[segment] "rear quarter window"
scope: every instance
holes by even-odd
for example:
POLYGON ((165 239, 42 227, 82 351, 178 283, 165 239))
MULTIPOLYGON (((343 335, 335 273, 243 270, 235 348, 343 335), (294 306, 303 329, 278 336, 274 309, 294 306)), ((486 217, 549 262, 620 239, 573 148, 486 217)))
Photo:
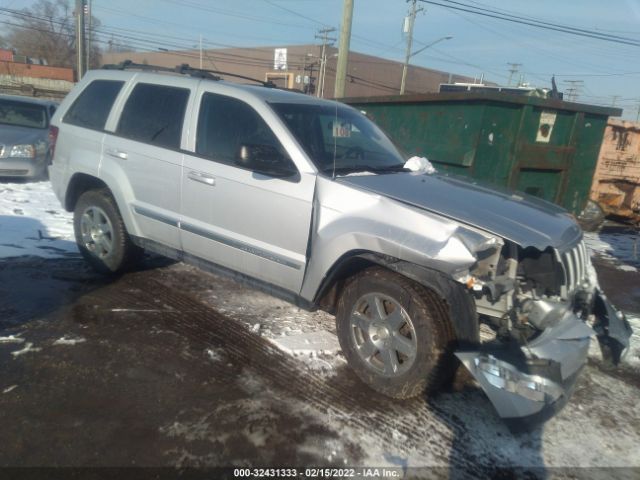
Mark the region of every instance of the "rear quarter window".
POLYGON ((182 88, 142 83, 135 87, 127 100, 120 118, 116 133, 124 137, 146 143, 179 150, 183 123, 190 90, 182 88))
POLYGON ((124 85, 124 81, 102 80, 95 80, 86 87, 69 109, 63 118, 63 122, 69 124, 96 130, 103 130, 112 107, 118 94, 124 85))

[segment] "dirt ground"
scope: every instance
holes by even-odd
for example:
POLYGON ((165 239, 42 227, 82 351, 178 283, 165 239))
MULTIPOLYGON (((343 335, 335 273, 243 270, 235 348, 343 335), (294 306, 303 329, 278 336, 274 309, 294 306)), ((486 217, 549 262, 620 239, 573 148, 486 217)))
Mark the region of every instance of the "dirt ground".
MULTIPOLYGON (((472 385, 428 399, 391 400, 368 389, 350 372, 340 353, 317 353, 299 357, 283 351, 274 340, 301 331, 333 331, 333 318, 323 313, 309 313, 219 277, 179 264, 150 258, 142 269, 115 279, 105 279, 89 271, 78 257, 51 259, 23 257, 0 260, 0 466, 128 467, 295 466, 387 466, 403 468, 439 467, 443 477, 563 477, 579 467, 618 467, 617 473, 635 474, 640 464, 640 373, 635 369, 606 370, 594 358, 586 368, 569 405, 555 418, 529 433, 512 434, 497 416, 483 393, 472 385)), ((600 279, 611 299, 626 311, 640 312, 640 274, 598 263, 600 279)))

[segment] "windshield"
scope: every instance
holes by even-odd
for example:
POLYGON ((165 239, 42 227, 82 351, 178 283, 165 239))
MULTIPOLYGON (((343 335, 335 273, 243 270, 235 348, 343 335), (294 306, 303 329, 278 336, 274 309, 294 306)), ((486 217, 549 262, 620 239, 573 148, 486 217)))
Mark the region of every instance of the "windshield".
POLYGON ((10 100, 0 100, 0 124, 33 128, 42 128, 48 128, 46 110, 44 106, 29 103, 10 100))
POLYGON ((338 173, 346 173, 358 171, 371 171, 375 172, 401 170, 405 162, 401 154, 379 128, 359 112, 349 107, 337 105, 320 105, 277 103, 271 105, 284 121, 320 171, 330 173, 334 170, 338 173))

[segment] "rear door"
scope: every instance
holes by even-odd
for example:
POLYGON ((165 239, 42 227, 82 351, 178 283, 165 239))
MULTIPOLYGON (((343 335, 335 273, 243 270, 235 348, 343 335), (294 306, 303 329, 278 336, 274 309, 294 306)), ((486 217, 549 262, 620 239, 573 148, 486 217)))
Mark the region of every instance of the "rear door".
POLYGON ((299 292, 304 274, 316 175, 298 172, 280 138, 269 125, 278 122, 275 114, 263 104, 261 113, 248 103, 237 98, 201 90, 197 99, 193 122, 197 119, 193 154, 185 153, 182 186, 181 236, 184 250, 189 253, 293 292, 299 292), (243 145, 259 145, 280 152, 283 165, 291 169, 292 174, 286 178, 278 178, 253 171, 238 164, 239 153, 243 145))
POLYGON ((142 76, 129 87, 130 92, 125 102, 113 132, 107 132, 105 139, 102 172, 107 173, 122 172, 122 178, 113 178, 125 192, 127 203, 143 236, 174 248, 180 249, 179 220, 182 157, 181 148, 185 115, 191 91, 185 85, 181 78, 163 77, 159 81, 156 77, 142 76))

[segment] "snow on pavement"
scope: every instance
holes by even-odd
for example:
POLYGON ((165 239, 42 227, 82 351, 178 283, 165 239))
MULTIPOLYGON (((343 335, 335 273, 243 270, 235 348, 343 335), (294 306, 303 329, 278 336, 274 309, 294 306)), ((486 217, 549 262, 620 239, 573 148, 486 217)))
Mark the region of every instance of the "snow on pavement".
POLYGON ((634 235, 630 229, 620 232, 613 231, 587 232, 584 233, 585 243, 591 252, 592 256, 597 256, 616 266, 619 269, 625 271, 636 271, 640 265, 640 234, 636 231, 634 235))
POLYGON ((73 255, 78 253, 73 234, 73 219, 72 214, 64 210, 52 190, 50 182, 19 183, 0 183, 0 258, 4 258, 29 255, 50 258, 73 255))

